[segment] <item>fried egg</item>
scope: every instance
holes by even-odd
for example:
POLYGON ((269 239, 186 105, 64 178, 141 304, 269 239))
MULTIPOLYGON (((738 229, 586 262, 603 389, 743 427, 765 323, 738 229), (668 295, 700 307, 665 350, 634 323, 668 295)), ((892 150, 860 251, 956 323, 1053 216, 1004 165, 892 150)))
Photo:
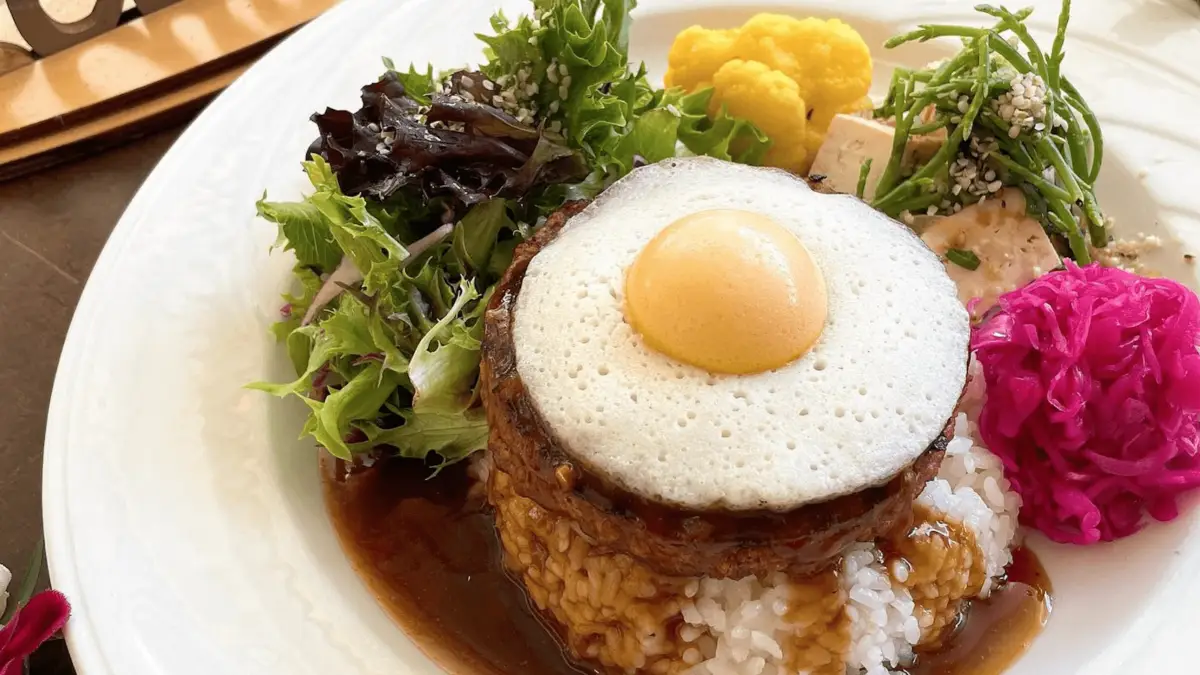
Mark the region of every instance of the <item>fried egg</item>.
POLYGON ((819 194, 789 173, 697 157, 676 159, 640 168, 613 185, 577 216, 531 261, 518 298, 512 333, 519 374, 544 421, 575 459, 594 472, 647 499, 686 509, 788 510, 884 483, 915 460, 945 430, 966 380, 969 318, 939 260, 911 231, 850 196, 819 194))

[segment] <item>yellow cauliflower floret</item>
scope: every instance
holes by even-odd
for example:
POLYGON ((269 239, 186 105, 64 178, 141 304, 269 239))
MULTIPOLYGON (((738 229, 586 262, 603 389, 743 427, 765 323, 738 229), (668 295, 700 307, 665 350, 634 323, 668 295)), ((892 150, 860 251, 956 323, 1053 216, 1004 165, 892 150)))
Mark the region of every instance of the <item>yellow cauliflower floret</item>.
POLYGON ((668 56, 670 66, 664 78, 666 87, 681 87, 688 91, 693 91, 711 86, 713 75, 730 57, 730 51, 738 35, 738 30, 711 30, 695 26, 684 30, 676 36, 668 56))
POLYGON ((870 51, 858 32, 840 20, 802 19, 767 13, 755 15, 740 28, 728 30, 711 30, 691 26, 677 36, 670 52, 665 84, 693 91, 711 86, 714 90, 713 113, 724 104, 732 115, 754 122, 774 143, 766 163, 799 172, 807 170, 835 114, 855 112, 871 107, 867 94, 871 83, 872 67, 870 51))
POLYGON ((808 165, 809 150, 805 131, 808 125, 806 117, 806 105, 797 83, 786 75, 760 62, 735 59, 723 64, 711 78, 715 93, 711 105, 710 115, 716 113, 722 106, 734 117, 752 120, 773 142, 764 161, 769 165, 795 171, 804 170, 808 165))

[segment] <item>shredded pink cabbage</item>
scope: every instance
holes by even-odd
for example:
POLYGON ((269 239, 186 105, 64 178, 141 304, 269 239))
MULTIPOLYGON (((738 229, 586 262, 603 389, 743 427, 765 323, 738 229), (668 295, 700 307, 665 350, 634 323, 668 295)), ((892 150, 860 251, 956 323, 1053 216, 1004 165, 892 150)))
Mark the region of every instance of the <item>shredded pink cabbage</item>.
POLYGON ((1118 539, 1138 531, 1148 515, 1163 522, 1179 516, 1178 496, 1200 485, 1200 352, 1200 301, 1189 289, 1171 280, 1147 278, 1096 265, 1081 268, 1068 261, 1065 270, 1051 273, 1001 297, 995 310, 975 331, 971 342, 985 379, 987 397, 978 420, 982 439, 1003 461, 1007 477, 1022 498, 1021 521, 1059 542, 1087 544, 1118 539))

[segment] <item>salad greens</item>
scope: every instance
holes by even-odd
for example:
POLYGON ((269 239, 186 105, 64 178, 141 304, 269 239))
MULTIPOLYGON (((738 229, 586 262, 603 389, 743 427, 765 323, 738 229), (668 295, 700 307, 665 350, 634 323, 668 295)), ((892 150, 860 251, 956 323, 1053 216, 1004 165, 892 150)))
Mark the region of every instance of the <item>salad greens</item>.
POLYGON ((1016 11, 980 4, 975 9, 997 21, 989 28, 929 24, 887 41, 887 48, 944 37, 961 38, 964 49, 951 58, 919 70, 896 69, 886 99, 875 112, 878 118, 895 118, 896 130, 892 156, 879 181, 873 206, 895 217, 920 212, 934 213, 962 207, 988 197, 1004 186, 1016 186, 1025 193, 1030 215, 1040 220, 1049 235, 1066 240, 1072 259, 1082 265, 1092 261, 1091 248, 1103 248, 1108 242, 1107 221, 1097 201, 1094 187, 1103 159, 1103 138, 1096 118, 1072 82, 1060 73, 1071 0, 1063 0, 1052 49, 1047 53, 1033 39, 1024 23, 1033 9, 1016 11), (904 176, 904 151, 911 136, 944 133, 943 146, 927 161, 904 176))
POLYGON ((690 93, 652 88, 642 66, 630 67, 627 38, 634 0, 534 0, 534 13, 511 22, 499 13, 492 20, 493 34, 481 36, 487 61, 479 67, 435 75, 433 67, 399 69, 388 60, 382 78, 362 88, 362 107, 354 112, 330 109, 312 116, 319 133, 303 165, 314 191, 299 202, 258 201, 258 216, 279 225, 278 246, 294 253, 298 292, 284 296, 283 318, 272 329, 285 346, 297 376, 292 382, 249 385, 274 395, 300 397, 312 411, 302 430, 336 457, 350 460, 389 455, 425 459, 440 468, 486 446, 488 431, 477 388, 484 313, 496 282, 510 262, 516 245, 565 202, 590 198, 635 167, 687 152, 747 163, 760 163, 771 142, 753 125, 720 112, 709 117, 711 89, 690 93))

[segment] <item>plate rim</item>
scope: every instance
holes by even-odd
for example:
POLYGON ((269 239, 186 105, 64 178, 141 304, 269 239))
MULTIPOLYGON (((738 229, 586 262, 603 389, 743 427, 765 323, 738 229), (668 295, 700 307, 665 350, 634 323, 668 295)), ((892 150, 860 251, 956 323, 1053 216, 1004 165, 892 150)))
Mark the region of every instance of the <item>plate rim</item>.
MULTIPOLYGON (((56 371, 48 410, 44 449, 42 488, 42 507, 48 568, 53 585, 69 592, 76 613, 64 633, 76 670, 82 675, 109 675, 113 672, 104 647, 96 642, 94 622, 88 613, 88 597, 79 583, 68 509, 66 466, 70 455, 69 438, 75 411, 71 403, 77 399, 75 373, 85 366, 89 344, 87 338, 106 303, 108 281, 119 271, 123 253, 133 244, 145 210, 167 188, 177 166, 185 162, 189 149, 204 140, 209 131, 232 112, 237 93, 256 85, 263 78, 279 70, 279 64, 306 45, 310 38, 327 32, 370 3, 383 4, 378 0, 345 0, 296 32, 267 53, 188 126, 147 177, 114 227, 95 264, 82 291, 65 338, 56 371)), ((830 7, 869 6, 871 0, 853 0, 844 4, 829 0, 781 0, 758 2, 751 0, 704 0, 686 6, 682 0, 644 0, 643 6, 727 7, 821 5, 830 7)), ((412 12, 436 0, 409 0, 401 11, 412 12)), ((944 8, 944 4, 926 0, 912 0, 912 5, 944 8)), ((1129 0, 1108 0, 1112 5, 1127 4, 1129 0)), ((890 10, 876 7, 878 14, 885 17, 890 10)), ((1045 5, 1053 0, 1029 0, 1045 5)), ((920 11, 914 8, 904 10, 907 15, 920 11)), ((1170 7, 1183 8, 1181 4, 1170 2, 1170 7)))

